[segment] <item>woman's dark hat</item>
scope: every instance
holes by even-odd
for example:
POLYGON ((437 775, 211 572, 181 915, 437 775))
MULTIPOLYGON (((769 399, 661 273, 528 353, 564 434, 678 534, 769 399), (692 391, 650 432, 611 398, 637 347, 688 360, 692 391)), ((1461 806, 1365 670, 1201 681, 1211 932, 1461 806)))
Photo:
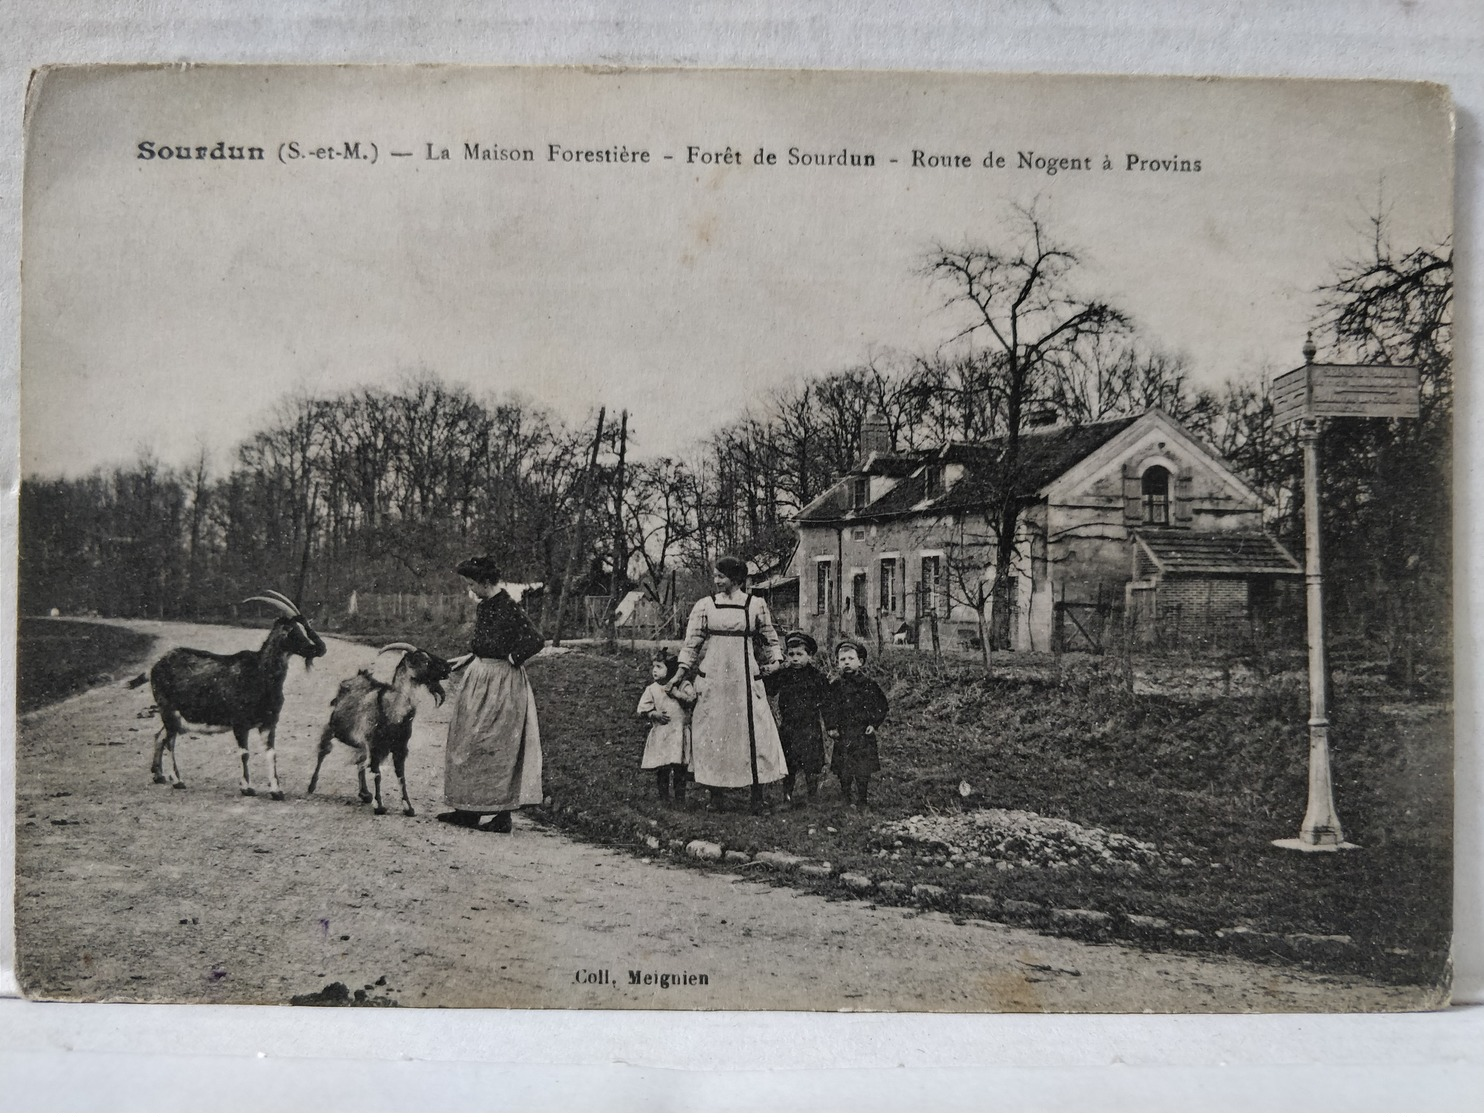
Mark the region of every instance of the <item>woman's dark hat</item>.
POLYGON ((746 563, 740 559, 733 556, 722 556, 715 564, 715 569, 728 578, 739 587, 745 585, 748 577, 748 569, 746 563))
POLYGON ((862 643, 855 640, 848 639, 840 641, 836 646, 835 651, 836 659, 843 649, 850 648, 854 649, 857 653, 862 663, 866 662, 868 655, 866 646, 862 643))
POLYGON ((785 637, 785 648, 798 646, 803 647, 811 657, 817 653, 817 642, 812 636, 800 630, 794 630, 787 633, 785 637))
POLYGON ((499 565, 493 557, 486 555, 473 557, 462 562, 456 567, 456 572, 462 576, 481 583, 494 584, 500 581, 502 572, 499 565))

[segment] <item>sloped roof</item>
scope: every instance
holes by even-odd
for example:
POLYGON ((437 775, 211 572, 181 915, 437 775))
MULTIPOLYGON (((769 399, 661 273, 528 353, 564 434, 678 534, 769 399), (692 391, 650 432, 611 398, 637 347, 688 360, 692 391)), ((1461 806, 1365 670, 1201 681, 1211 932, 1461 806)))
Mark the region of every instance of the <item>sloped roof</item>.
MULTIPOLYGON (((937 450, 873 456, 864 473, 902 478, 896 486, 863 509, 850 508, 850 486, 842 481, 820 496, 798 516, 801 523, 861 522, 915 513, 952 512, 979 509, 994 503, 1004 488, 1004 475, 1000 463, 1005 447, 1003 438, 983 443, 951 443, 937 450), (924 466, 930 463, 964 465, 964 476, 946 492, 929 500, 924 466)), ((1012 484, 1017 495, 1029 497, 1137 421, 1140 415, 1085 425, 1022 433, 1020 451, 1012 484)))
MULTIPOLYGON (((1031 496, 1137 421, 1142 416, 1131 416, 1097 423, 1021 434, 1019 457, 1011 482, 1017 495, 1031 496)), ((1003 440, 995 440, 984 447, 996 451, 993 459, 971 464, 963 479, 951 489, 936 505, 944 510, 959 511, 982 507, 995 501, 1004 488, 1003 470, 998 465, 999 454, 1003 452, 1003 440)))
POLYGON ((1164 574, 1221 574, 1244 575, 1259 574, 1302 575, 1302 568, 1295 558, 1272 537, 1264 533, 1220 532, 1197 532, 1175 529, 1157 529, 1139 528, 1134 536, 1164 574))
POLYGON ((893 477, 906 477, 917 469, 928 454, 921 452, 902 452, 882 453, 878 452, 872 455, 866 464, 866 468, 858 471, 875 475, 893 477))

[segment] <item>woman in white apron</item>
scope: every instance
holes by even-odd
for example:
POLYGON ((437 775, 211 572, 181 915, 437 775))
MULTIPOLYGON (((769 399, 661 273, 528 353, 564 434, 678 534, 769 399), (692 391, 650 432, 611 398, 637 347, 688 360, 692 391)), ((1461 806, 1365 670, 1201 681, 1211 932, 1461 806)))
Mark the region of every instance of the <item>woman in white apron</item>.
POLYGON ((694 683, 697 699, 692 718, 692 759, 694 783, 711 789, 711 807, 721 808, 726 788, 750 787, 752 809, 756 813, 763 809, 762 786, 781 780, 787 771, 779 738, 762 679, 781 663, 780 642, 766 603, 746 591, 747 568, 741 560, 727 556, 717 561, 713 577, 716 593, 697 602, 690 615, 684 645, 679 656, 680 668, 694 683))

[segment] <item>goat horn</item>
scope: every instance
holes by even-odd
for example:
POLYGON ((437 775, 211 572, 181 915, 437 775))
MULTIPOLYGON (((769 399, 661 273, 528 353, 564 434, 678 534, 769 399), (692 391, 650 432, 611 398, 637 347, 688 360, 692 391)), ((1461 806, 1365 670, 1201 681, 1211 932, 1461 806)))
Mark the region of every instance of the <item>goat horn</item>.
POLYGON ((303 613, 293 601, 282 594, 272 590, 267 590, 263 592, 272 597, 277 599, 287 606, 292 609, 295 615, 303 613))
POLYGON ((404 642, 394 642, 381 648, 378 654, 382 654, 391 651, 412 652, 419 650, 414 646, 404 642))
POLYGON ((241 604, 245 604, 256 601, 265 603, 277 609, 288 617, 298 616, 298 611, 282 601, 275 598, 264 596, 253 596, 244 600, 241 604))

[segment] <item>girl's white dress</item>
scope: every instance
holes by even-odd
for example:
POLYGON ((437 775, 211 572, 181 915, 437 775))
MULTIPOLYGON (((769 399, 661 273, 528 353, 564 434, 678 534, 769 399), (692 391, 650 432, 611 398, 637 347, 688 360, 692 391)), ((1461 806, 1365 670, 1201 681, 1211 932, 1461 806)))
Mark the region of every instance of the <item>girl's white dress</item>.
POLYGON ((641 696, 636 713, 642 717, 658 710, 669 716, 668 723, 651 723, 641 764, 641 769, 650 769, 673 764, 691 765, 690 711, 672 692, 680 690, 658 682, 651 682, 641 696))

